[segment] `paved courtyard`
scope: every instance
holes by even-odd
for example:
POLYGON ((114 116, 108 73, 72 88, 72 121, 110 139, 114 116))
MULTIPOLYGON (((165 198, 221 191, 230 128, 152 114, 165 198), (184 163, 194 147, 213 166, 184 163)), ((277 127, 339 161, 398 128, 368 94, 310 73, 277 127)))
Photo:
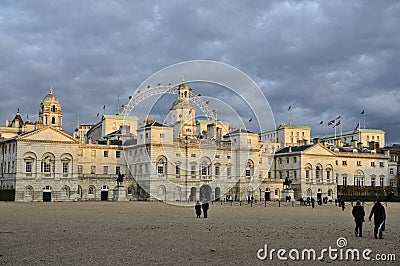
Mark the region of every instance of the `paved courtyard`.
MULTIPOLYGON (((278 259, 277 252, 273 253, 273 260, 258 260, 257 251, 268 245, 268 253, 272 249, 286 249, 286 258, 291 249, 300 250, 300 256, 303 249, 315 249, 318 257, 322 249, 331 247, 338 249, 337 241, 339 237, 344 237, 347 242, 345 249, 372 250, 371 257, 378 253, 395 254, 397 262, 379 264, 398 265, 400 258, 400 204, 387 204, 387 229, 382 240, 373 239, 373 223, 367 221, 364 225, 364 236, 360 238, 355 237, 353 220, 349 204, 344 212, 333 204, 329 204, 312 208, 282 203, 281 208, 275 203, 267 204, 254 204, 252 208, 246 204, 210 204, 209 218, 196 218, 194 208, 174 206, 158 202, 81 202, 59 203, 22 203, 0 202, 0 265, 189 265, 289 265, 293 264, 293 260, 283 261, 278 259)), ((367 262, 361 258, 359 262, 331 260, 326 252, 323 258, 315 261, 296 261, 296 264, 306 265, 319 264, 378 265, 375 260, 367 262)), ((366 207, 367 216, 371 208, 370 203, 366 207)))

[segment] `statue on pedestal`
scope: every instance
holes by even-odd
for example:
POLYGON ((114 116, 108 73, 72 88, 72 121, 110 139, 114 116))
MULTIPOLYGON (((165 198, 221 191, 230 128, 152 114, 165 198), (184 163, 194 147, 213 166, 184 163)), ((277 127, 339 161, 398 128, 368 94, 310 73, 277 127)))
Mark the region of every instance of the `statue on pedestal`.
POLYGON ((118 176, 116 180, 117 184, 117 186, 122 186, 123 181, 124 177, 124 174, 118 173, 118 176))
POLYGON ((284 189, 290 189, 291 189, 291 185, 292 181, 288 178, 290 177, 286 177, 284 182, 283 183, 284 189), (286 188, 285 187, 286 185, 286 188))

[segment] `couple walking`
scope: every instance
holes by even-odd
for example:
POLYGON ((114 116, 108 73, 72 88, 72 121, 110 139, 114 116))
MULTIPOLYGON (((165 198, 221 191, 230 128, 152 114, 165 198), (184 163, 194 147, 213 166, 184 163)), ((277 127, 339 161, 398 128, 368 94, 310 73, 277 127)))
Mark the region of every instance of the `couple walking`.
POLYGON ((209 203, 206 201, 204 201, 201 205, 199 201, 198 200, 195 206, 195 207, 197 218, 200 218, 202 209, 203 211, 204 218, 207 218, 207 214, 209 207, 209 203))
MULTIPOLYGON (((370 222, 373 215, 374 217, 374 237, 378 239, 378 232, 379 234, 379 239, 383 239, 382 232, 384 231, 386 216, 385 209, 381 203, 379 199, 378 199, 372 208, 369 216, 369 220, 370 222)), ((352 214, 355 219, 356 226, 355 229, 355 235, 359 237, 362 237, 362 225, 364 221, 365 212, 364 209, 359 200, 358 200, 355 206, 353 207, 352 214)))

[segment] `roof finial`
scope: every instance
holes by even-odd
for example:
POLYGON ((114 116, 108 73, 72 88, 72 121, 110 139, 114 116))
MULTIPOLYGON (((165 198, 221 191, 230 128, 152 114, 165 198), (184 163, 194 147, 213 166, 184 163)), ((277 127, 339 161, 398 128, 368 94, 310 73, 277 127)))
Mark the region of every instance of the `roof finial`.
POLYGON ((53 94, 53 89, 51 85, 50 90, 50 94, 53 94))
POLYGON ((17 110, 17 113, 20 113, 19 107, 17 110))
POLYGON ((185 82, 184 78, 184 74, 182 72, 182 84, 186 83, 185 82))

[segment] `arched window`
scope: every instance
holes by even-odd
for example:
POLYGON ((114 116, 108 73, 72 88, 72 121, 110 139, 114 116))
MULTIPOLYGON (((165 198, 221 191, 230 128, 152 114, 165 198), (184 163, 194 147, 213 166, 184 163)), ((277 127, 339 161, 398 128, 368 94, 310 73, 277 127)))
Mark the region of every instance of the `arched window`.
POLYGON ((56 124, 56 120, 55 117, 52 117, 51 122, 53 125, 56 124))
POLYGON ((246 177, 251 177, 253 174, 254 166, 253 162, 249 160, 246 165, 245 172, 246 177))
POLYGON ((315 171, 315 178, 318 180, 321 176, 321 171, 320 166, 316 166, 315 171))
POLYGON ((54 104, 51 109, 52 112, 56 112, 56 106, 54 104))
POLYGON ((201 175, 204 176, 208 176, 210 173, 209 165, 208 165, 207 161, 203 161, 201 165, 201 175))
POLYGON ((331 179, 331 170, 332 169, 328 168, 326 170, 326 178, 329 183, 331 179))
POLYGON ((94 187, 90 186, 88 190, 88 194, 91 195, 95 194, 94 193, 94 187))
POLYGON ((158 160, 157 167, 157 173, 161 175, 164 175, 165 173, 165 163, 164 158, 163 160, 162 158, 158 160))

